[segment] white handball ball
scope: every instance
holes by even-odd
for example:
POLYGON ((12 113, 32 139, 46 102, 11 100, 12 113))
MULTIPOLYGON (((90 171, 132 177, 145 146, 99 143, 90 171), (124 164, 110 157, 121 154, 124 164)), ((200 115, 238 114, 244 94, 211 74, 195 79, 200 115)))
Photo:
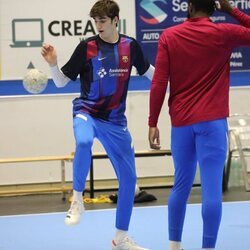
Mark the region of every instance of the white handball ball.
POLYGON ((24 77, 23 81, 23 85, 26 90, 30 93, 35 94, 39 94, 43 92, 47 86, 48 80, 48 78, 46 74, 42 72, 37 69, 30 69, 24 77))

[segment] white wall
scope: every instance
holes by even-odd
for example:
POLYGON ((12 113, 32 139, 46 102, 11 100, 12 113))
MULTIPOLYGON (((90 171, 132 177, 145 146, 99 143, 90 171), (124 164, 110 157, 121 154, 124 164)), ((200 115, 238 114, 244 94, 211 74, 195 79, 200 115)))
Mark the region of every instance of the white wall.
MULTIPOLYGON (((43 95, 39 96, 15 97, 4 97, 0 98, 0 110, 1 118, 0 129, 1 133, 0 148, 0 158, 27 157, 37 156, 64 155, 74 151, 74 141, 72 129, 72 124, 71 101, 77 96, 73 95, 66 95, 46 96, 43 95)), ((60 179, 59 162, 44 162, 46 163, 10 164, 0 166, 0 181, 1 185, 8 184, 56 181, 60 179)), ((134 139, 134 143, 136 150, 142 150, 149 149, 147 141, 148 92, 130 92, 128 96, 127 109, 127 115, 129 122, 129 128, 134 139)), ((167 173, 172 174, 172 168, 166 168, 166 165, 171 166, 171 158, 166 160, 164 157, 155 158, 149 159, 137 159, 137 164, 138 176, 165 176, 167 173)), ((114 173, 108 160, 98 160, 95 164, 95 179, 114 178, 114 173)), ((168 115, 162 115, 162 124, 164 124, 161 135, 163 148, 169 148, 169 138, 167 129, 169 126, 168 115)), ((96 152, 103 151, 102 146, 95 140, 93 151, 96 152)), ((71 163, 67 168, 67 179, 71 181, 71 163)), ((167 114, 167 108, 164 113, 167 114)))
MULTIPOLYGON (((4 97, 0 98, 0 113, 1 117, 0 128, 0 158, 24 157, 58 155, 64 155, 74 151, 74 140, 72 130, 71 102, 75 95, 66 95, 46 96, 43 95, 39 96, 13 97, 4 97)), ((43 163, 15 164, 0 165, 0 185, 11 184, 46 182, 51 182, 60 180, 60 171, 58 162, 47 162, 43 163)), ((127 105, 127 116, 129 124, 129 128, 133 137, 136 150, 142 150, 149 149, 147 140, 148 92, 130 92, 128 96, 127 105)), ((172 160, 171 157, 163 157, 157 158, 136 159, 138 177, 153 176, 164 176, 173 174, 172 160)), ((249 98, 250 88, 232 88, 230 94, 230 99, 231 113, 249 113, 250 102, 249 98)), ((165 102, 161 115, 159 125, 161 133, 161 142, 163 148, 170 148, 170 143, 169 137, 170 129, 170 125, 168 115, 167 105, 165 102)), ((97 160, 95 164, 95 179, 107 179, 114 178, 113 170, 108 160, 97 160)), ((102 147, 96 140, 93 149, 94 152, 104 151, 102 147)), ((71 164, 67 164, 67 180, 71 180, 71 164)))

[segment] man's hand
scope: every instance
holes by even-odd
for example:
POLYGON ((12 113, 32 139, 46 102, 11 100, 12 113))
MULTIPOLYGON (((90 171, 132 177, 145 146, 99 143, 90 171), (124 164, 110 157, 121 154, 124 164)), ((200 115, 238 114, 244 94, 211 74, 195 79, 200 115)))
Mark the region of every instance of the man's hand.
POLYGON ((150 148, 153 149, 159 150, 161 148, 160 144, 160 140, 159 129, 156 127, 149 127, 148 140, 149 140, 150 148))
POLYGON ((41 53, 44 58, 48 63, 51 66, 55 66, 57 63, 57 54, 55 49, 52 45, 48 44, 45 44, 42 46, 41 53))
POLYGON ((224 12, 230 14, 232 12, 233 8, 228 0, 219 0, 217 1, 216 2, 216 9, 221 12, 224 12))

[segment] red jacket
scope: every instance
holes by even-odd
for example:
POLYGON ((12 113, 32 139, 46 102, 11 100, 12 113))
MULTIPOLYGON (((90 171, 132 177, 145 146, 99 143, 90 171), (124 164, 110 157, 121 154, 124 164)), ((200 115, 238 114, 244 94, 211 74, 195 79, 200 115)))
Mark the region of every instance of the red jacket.
POLYGON ((163 102, 165 97, 168 80, 170 83, 170 91, 168 103, 172 126, 181 126, 188 125, 200 122, 224 118, 229 115, 229 79, 230 67, 229 65, 231 53, 234 48, 244 45, 250 45, 250 16, 247 15, 234 8, 231 15, 241 23, 240 25, 225 23, 216 24, 206 17, 187 19, 184 23, 166 29, 162 34, 159 41, 154 76, 152 82, 150 93, 150 106, 149 127, 156 127, 163 102))

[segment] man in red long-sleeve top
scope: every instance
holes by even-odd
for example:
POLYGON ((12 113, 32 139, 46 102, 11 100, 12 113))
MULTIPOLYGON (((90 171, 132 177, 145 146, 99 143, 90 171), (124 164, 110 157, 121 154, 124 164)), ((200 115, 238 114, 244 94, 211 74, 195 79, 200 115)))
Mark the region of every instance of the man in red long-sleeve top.
POLYGON ((158 118, 164 101, 168 82, 170 82, 170 90, 168 102, 172 126, 171 131, 171 149, 174 161, 175 173, 175 182, 168 201, 169 217, 169 230, 170 250, 180 250, 183 227, 187 202, 196 172, 197 161, 199 163, 202 189, 202 202, 203 236, 202 249, 214 249, 216 244, 217 236, 221 218, 222 196, 222 178, 227 149, 227 118, 229 114, 229 76, 230 68, 229 63, 232 50, 239 46, 250 45, 250 17, 237 9, 232 8, 228 0, 219 0, 220 7, 216 7, 214 0, 188 0, 188 19, 182 24, 166 29, 160 37, 154 75, 150 93, 149 140, 151 149, 160 149, 159 131, 157 127, 158 118), (209 18, 216 8, 229 14, 239 21, 241 25, 224 23, 218 24, 213 23, 209 18))

